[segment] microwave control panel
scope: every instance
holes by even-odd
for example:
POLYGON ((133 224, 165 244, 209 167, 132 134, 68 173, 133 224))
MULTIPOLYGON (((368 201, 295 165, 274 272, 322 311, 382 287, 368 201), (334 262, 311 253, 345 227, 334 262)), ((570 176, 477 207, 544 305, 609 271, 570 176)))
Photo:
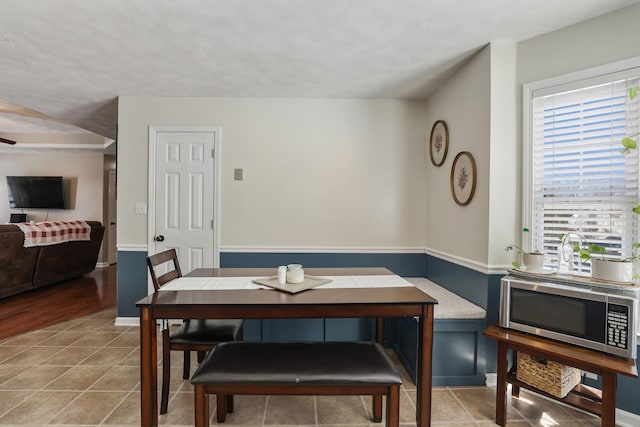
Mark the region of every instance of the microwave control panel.
POLYGON ((628 331, 628 307, 616 304, 609 303, 607 310, 607 345, 624 349, 628 348, 628 341, 627 337, 628 331))

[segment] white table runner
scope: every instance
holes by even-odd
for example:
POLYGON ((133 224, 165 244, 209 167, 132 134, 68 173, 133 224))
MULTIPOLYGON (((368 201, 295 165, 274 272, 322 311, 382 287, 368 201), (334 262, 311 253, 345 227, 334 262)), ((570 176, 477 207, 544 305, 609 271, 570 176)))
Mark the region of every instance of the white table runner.
MULTIPOLYGON (((254 276, 250 277, 184 277, 178 278, 166 284, 159 289, 162 291, 191 290, 222 290, 245 289, 275 289, 252 283, 252 280, 262 278, 265 276, 254 276)), ((355 275, 353 276, 317 276, 333 280, 329 283, 312 289, 331 288, 366 288, 411 287, 415 285, 396 275, 355 275)))

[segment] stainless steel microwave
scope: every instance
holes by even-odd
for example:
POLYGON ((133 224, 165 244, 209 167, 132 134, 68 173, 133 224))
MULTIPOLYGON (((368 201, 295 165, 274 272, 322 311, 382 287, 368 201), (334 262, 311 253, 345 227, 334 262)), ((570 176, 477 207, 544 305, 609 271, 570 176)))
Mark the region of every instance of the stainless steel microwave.
POLYGON ((638 312, 638 296, 636 292, 587 286, 579 286, 525 279, 513 276, 507 276, 501 279, 501 300, 499 322, 501 326, 628 358, 636 358, 638 312))

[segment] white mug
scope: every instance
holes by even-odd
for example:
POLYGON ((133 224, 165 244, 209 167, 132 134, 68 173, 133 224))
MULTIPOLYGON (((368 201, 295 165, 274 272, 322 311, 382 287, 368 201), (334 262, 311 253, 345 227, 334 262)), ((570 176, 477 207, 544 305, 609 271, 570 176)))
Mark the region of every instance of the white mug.
POLYGON ((287 283, 296 284, 304 282, 304 271, 301 264, 287 264, 286 281, 287 283))
POLYGON ((277 270, 277 280, 280 285, 284 285, 286 282, 286 276, 287 270, 286 266, 279 266, 277 270))

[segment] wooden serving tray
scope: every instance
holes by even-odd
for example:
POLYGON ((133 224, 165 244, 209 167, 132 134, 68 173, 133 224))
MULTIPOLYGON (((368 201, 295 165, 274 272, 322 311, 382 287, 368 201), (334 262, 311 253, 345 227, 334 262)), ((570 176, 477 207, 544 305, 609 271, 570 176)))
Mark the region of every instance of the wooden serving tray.
POLYGON ((303 283, 293 284, 289 283, 281 284, 277 281, 277 276, 275 276, 252 280, 253 283, 266 286, 293 294, 313 288, 322 285, 327 284, 332 282, 333 280, 309 275, 305 275, 303 283))

